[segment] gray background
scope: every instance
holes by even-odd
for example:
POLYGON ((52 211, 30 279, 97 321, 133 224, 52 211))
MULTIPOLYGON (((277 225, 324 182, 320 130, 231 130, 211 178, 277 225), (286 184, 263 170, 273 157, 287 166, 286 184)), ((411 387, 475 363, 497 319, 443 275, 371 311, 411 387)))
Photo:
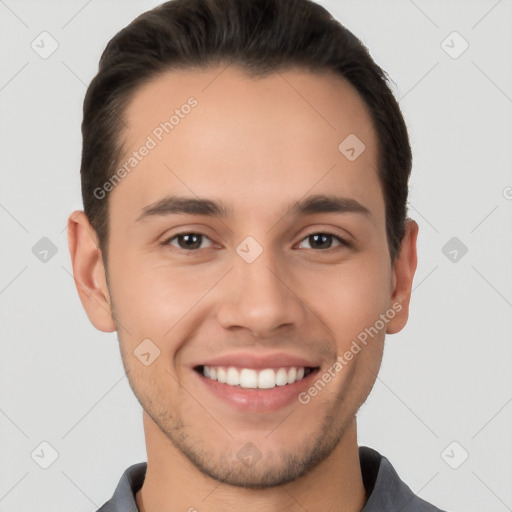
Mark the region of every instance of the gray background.
MULTIPOLYGON (((442 508, 456 512, 512 510, 512 346, 511 342, 512 304, 512 68, 512 1, 440 1, 415 0, 333 1, 320 2, 367 44, 375 60, 389 73, 409 127, 414 156, 409 213, 419 224, 419 263, 414 285, 410 322, 402 332, 387 338, 382 369, 372 394, 359 413, 359 444, 373 447, 389 458, 413 491, 442 508), (464 39, 470 46, 460 56, 464 39), (469 250, 462 257, 461 243, 469 250)), ((0 0, 0 226, 2 241, 0 273, 0 472, 0 511, 19 512, 61 510, 94 511, 110 497, 125 467, 146 459, 140 409, 125 378, 115 335, 98 332, 89 322, 81 306, 72 276, 65 229, 69 212, 82 207, 79 184, 81 106, 86 87, 96 71, 99 55, 110 38, 140 13, 162 2, 156 1, 42 1, 0 0), (47 30, 59 47, 45 60, 31 46, 32 40, 50 50, 52 40, 38 35, 47 30), (39 466, 51 463, 54 449, 58 457, 46 470, 39 466)))

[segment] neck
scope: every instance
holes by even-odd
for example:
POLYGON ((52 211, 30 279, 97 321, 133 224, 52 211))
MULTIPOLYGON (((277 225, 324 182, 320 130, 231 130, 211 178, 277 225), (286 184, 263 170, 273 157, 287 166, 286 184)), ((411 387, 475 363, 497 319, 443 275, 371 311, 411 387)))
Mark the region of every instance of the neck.
POLYGON ((249 512, 265 511, 274 512, 317 512, 334 509, 338 512, 361 512, 368 498, 363 483, 359 458, 355 417, 349 424, 342 439, 333 452, 313 470, 300 478, 285 485, 266 489, 252 489, 236 487, 221 483, 202 473, 178 450, 174 447, 148 415, 144 412, 144 425, 148 462, 145 479, 142 487, 136 494, 136 501, 140 512, 176 511, 203 512, 227 512, 243 510, 249 512))

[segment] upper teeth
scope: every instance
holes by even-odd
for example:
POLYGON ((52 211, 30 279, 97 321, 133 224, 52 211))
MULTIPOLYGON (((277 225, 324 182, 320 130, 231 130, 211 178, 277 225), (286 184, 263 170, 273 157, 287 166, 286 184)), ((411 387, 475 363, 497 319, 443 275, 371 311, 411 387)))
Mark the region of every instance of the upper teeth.
POLYGON ((243 388, 256 388, 267 389, 294 383, 304 378, 305 371, 305 367, 295 367, 274 369, 272 368, 257 370, 245 368, 240 370, 233 367, 223 367, 203 366, 203 376, 232 386, 239 386, 243 388))

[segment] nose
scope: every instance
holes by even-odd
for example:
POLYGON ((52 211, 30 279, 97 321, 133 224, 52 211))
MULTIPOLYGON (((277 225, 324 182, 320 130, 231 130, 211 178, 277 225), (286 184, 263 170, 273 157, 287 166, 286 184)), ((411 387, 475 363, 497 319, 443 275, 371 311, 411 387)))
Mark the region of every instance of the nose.
POLYGON ((265 250, 254 262, 248 263, 235 254, 234 267, 221 290, 220 306, 217 311, 217 318, 220 325, 226 329, 244 328, 250 331, 253 336, 263 338, 275 335, 276 330, 287 327, 291 329, 298 328, 305 322, 307 310, 306 303, 294 289, 298 286, 291 273, 282 266, 278 267, 269 250, 265 250))

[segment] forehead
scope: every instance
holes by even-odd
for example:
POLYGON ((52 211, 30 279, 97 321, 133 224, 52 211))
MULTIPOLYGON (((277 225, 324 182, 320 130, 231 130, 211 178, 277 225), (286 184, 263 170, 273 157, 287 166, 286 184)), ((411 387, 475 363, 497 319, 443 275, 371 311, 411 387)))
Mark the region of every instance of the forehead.
POLYGON ((331 192, 335 189, 358 200, 373 203, 376 209, 383 207, 380 185, 377 176, 377 144, 370 115, 366 105, 352 86, 341 77, 328 72, 316 73, 301 69, 292 69, 254 78, 235 66, 168 71, 151 80, 136 91, 125 111, 125 120, 128 127, 125 135, 123 164, 143 146, 152 147, 143 158, 139 156, 123 181, 112 191, 111 200, 116 202, 116 196, 123 197, 136 217, 144 207, 168 193, 207 196, 214 196, 226 203, 238 202, 238 207, 249 213, 280 200, 284 203, 303 197, 309 190, 315 193, 331 192), (355 160, 347 158, 346 147, 362 153, 355 160))

